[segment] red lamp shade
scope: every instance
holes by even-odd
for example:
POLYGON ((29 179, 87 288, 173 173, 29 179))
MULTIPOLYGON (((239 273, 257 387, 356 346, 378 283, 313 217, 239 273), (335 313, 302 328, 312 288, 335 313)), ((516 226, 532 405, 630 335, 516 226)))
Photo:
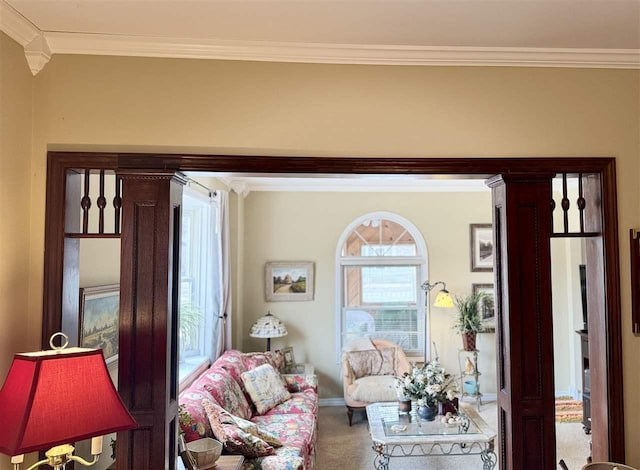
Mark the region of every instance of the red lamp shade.
POLYGON ((16 354, 5 382, 0 392, 0 414, 2 421, 0 428, 0 452, 12 456, 48 448, 118 431, 134 429, 137 425, 123 404, 110 379, 101 349, 69 348, 67 349, 16 354))

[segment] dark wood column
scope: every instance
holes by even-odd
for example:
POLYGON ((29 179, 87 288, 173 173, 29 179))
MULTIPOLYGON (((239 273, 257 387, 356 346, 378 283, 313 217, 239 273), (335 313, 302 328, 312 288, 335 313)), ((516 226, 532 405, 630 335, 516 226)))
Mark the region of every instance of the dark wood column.
POLYGON ((530 176, 504 175, 492 178, 489 182, 493 194, 494 214, 495 267, 497 319, 496 334, 498 361, 498 418, 501 438, 499 459, 501 470, 542 470, 556 468, 553 347, 550 253, 551 209, 551 174, 530 176))
POLYGON ((139 426, 136 430, 117 434, 117 470, 174 469, 176 465, 177 397, 177 299, 179 276, 179 255, 182 188, 184 181, 173 172, 143 172, 129 170, 117 172, 123 183, 123 213, 121 247, 119 392, 139 426))

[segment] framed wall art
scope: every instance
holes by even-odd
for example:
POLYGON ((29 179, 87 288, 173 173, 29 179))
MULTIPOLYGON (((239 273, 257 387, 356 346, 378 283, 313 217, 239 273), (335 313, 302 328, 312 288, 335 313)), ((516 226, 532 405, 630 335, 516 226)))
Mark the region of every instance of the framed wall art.
POLYGON ((314 292, 314 262, 267 262, 265 266, 265 295, 266 301, 304 301, 313 300, 314 292))
POLYGON ((472 284, 472 294, 484 293, 486 296, 480 306, 480 313, 485 332, 491 332, 495 331, 495 291, 494 284, 472 284))
POLYGON ((494 258, 494 250, 493 231, 492 224, 470 224, 470 245, 471 267, 471 272, 490 272, 493 270, 494 258))
POLYGON ((119 311, 119 285, 106 285, 80 289, 80 312, 79 343, 81 347, 102 349, 105 359, 108 364, 117 360, 118 353, 119 311))

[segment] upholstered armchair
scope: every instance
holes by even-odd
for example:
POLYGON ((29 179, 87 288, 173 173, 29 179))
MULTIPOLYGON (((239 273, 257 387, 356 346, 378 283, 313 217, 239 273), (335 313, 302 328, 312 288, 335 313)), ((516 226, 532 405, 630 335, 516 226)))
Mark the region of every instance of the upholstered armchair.
POLYGON ((381 339, 359 339, 345 346, 342 356, 342 367, 344 398, 347 409, 349 423, 351 427, 354 410, 363 410, 370 403, 398 400, 393 378, 411 370, 411 366, 403 350, 395 343, 381 339))

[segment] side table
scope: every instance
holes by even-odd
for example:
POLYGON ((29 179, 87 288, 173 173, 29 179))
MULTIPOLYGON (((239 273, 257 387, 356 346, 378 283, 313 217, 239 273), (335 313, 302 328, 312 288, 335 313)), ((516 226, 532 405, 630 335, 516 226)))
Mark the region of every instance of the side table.
POLYGON ((476 405, 479 412, 482 403, 482 394, 480 391, 480 387, 479 378, 481 374, 478 369, 478 355, 479 351, 476 349, 468 351, 460 348, 458 355, 459 356, 460 376, 460 384, 461 388, 460 393, 462 397, 468 396, 476 399, 476 405), (465 388, 465 380, 473 378, 474 382, 471 389, 465 388), (468 363, 470 367, 466 367, 468 363))
MULTIPOLYGON (((214 466, 213 469, 218 470, 241 470, 244 460, 244 456, 240 455, 222 455, 216 462, 215 468, 214 466)), ((177 468, 180 470, 184 470, 185 468, 181 458, 178 458, 178 464, 177 468)), ((115 463, 114 466, 115 469, 115 463)))
POLYGON ((309 363, 295 363, 297 364, 292 364, 283 368, 281 372, 282 375, 314 375, 315 371, 313 365, 309 363))

